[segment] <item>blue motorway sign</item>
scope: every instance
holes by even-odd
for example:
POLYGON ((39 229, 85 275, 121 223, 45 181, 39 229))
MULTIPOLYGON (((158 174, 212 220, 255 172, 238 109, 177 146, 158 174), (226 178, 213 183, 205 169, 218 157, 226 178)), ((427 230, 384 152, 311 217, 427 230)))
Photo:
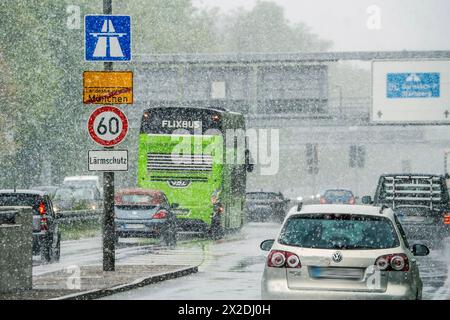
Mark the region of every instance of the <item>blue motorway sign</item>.
POLYGON ((440 73, 387 73, 387 98, 440 98, 440 73))
POLYGON ((85 61, 131 61, 131 16, 107 15, 85 15, 85 61))

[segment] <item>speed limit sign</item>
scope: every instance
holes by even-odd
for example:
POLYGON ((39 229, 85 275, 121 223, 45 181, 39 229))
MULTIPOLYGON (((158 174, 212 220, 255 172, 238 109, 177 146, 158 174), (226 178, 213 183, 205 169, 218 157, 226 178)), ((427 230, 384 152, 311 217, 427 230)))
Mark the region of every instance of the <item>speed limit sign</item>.
POLYGON ((119 108, 112 106, 103 106, 98 108, 90 115, 87 126, 88 126, 88 131, 92 139, 100 145, 108 147, 116 145, 123 141, 128 131, 128 120, 124 113, 119 108))

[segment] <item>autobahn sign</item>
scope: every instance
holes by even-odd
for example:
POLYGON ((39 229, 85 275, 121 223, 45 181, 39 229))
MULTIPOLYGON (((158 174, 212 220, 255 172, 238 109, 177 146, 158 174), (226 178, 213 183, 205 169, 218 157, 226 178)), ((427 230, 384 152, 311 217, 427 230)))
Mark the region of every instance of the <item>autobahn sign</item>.
POLYGON ((450 60, 439 60, 372 60, 372 103, 371 122, 378 124, 450 124, 450 60))
POLYGON ((85 15, 85 61, 131 61, 131 17, 122 15, 85 15))
POLYGON ((128 124, 128 120, 126 116, 119 108, 112 106, 102 106, 93 111, 88 120, 87 126, 89 134, 93 141, 102 146, 107 147, 111 147, 116 145, 123 141, 127 134, 129 125, 128 124))

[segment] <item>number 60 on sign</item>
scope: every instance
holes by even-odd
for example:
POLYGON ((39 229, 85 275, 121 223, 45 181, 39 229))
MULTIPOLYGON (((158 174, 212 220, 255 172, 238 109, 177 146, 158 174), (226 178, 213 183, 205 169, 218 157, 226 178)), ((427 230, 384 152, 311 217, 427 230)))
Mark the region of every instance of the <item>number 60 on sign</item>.
POLYGON ((87 126, 90 135, 94 142, 106 147, 111 147, 118 144, 124 140, 128 131, 128 120, 124 113, 119 108, 111 106, 103 106, 98 108, 90 115, 87 126))

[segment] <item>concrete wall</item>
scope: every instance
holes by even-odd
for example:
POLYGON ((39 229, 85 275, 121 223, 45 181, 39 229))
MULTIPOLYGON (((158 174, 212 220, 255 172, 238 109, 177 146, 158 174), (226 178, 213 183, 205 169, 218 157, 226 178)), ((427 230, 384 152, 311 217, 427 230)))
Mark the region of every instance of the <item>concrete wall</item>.
POLYGON ((31 208, 20 208, 14 207, 8 208, 4 207, 0 207, 0 215, 4 215, 5 212, 14 213, 15 217, 15 224, 0 224, 0 292, 7 292, 21 290, 28 290, 32 289, 32 213, 31 208))

